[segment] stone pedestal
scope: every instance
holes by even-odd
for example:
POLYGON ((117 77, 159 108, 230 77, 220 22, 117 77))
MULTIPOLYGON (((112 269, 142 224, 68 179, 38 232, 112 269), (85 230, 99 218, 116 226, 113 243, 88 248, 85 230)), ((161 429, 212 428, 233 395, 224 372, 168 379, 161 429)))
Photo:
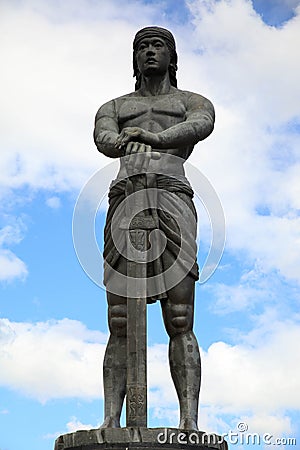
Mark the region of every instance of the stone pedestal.
POLYGON ((55 450, 128 450, 132 449, 139 450, 162 450, 166 449, 173 450, 229 450, 226 441, 220 436, 213 434, 207 434, 201 431, 190 431, 173 428, 154 428, 132 427, 116 428, 82 430, 62 435, 56 439, 55 446, 55 450))

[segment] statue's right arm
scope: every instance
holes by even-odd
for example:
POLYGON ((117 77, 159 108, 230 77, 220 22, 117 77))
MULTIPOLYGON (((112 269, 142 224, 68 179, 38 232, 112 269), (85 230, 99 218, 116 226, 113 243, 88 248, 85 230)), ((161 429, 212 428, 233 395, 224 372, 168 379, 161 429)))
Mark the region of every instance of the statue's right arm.
POLYGON ((106 103, 100 107, 96 115, 95 121, 94 136, 94 141, 96 145, 98 150, 105 155, 112 158, 116 158, 122 156, 123 152, 119 149, 114 146, 119 135, 119 128, 117 119, 117 115, 115 105, 115 101, 113 100, 106 103))

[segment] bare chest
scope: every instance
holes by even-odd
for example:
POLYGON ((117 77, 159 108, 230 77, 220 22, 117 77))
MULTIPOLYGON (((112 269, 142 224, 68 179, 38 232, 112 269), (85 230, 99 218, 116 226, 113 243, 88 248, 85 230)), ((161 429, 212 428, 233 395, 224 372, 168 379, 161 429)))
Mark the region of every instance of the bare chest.
POLYGON ((168 96, 146 97, 129 97, 120 104, 118 110, 118 120, 120 129, 130 126, 138 126, 149 131, 158 132, 166 129, 176 124, 184 121, 186 116, 186 107, 183 100, 174 95, 168 96))

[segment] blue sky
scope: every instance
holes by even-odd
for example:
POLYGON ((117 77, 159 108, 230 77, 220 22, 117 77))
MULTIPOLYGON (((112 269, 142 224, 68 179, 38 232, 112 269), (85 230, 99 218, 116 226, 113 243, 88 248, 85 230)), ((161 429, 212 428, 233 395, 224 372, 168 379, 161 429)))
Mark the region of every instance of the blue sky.
MULTIPOLYGON (((195 329, 201 348, 203 371, 199 425, 202 430, 224 433, 235 430, 239 422, 247 423, 249 432, 270 433, 276 438, 295 437, 300 441, 299 286, 300 246, 299 59, 295 55, 295 44, 300 38, 300 8, 298 0, 262 0, 120 1, 55 1, 1 1, 1 69, 0 251, 0 450, 52 450, 55 437, 64 432, 99 426, 103 418, 102 362, 107 336, 105 292, 86 276, 77 259, 72 240, 72 216, 78 194, 92 174, 110 162, 95 150, 92 138, 94 116, 100 104, 134 89, 131 61, 132 38, 138 29, 149 24, 161 25, 171 29, 176 37, 179 57, 178 83, 180 88, 202 93, 215 104, 217 121, 214 133, 194 150, 191 161, 210 181, 220 197, 226 218, 226 247, 219 267, 207 283, 197 285, 195 329)), ((148 307, 149 426, 176 426, 178 422, 177 402, 167 365, 167 337, 162 324, 159 304, 148 307)), ((204 213, 200 211, 199 260, 203 262, 209 243, 209 226, 204 213)), ((103 207, 97 217, 96 228, 100 249, 105 212, 103 207)))

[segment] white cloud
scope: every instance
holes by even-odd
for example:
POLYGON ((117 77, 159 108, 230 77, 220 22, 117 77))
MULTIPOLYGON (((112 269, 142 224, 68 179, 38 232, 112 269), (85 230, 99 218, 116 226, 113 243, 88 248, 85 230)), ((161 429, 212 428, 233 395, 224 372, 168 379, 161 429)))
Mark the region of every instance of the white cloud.
MULTIPOLYGON (((85 424, 83 423, 74 416, 73 416, 67 424, 66 426, 67 430, 68 433, 73 432, 79 430, 87 430, 98 427, 95 425, 89 424, 85 424)), ((100 426, 100 424, 97 425, 100 426)))
POLYGON ((217 342, 211 345, 207 352, 203 356, 203 403, 222 405, 223 412, 232 413, 251 411, 255 414, 271 413, 288 409, 297 409, 300 399, 297 393, 299 389, 298 383, 300 366, 296 348, 300 333, 300 328, 298 324, 291 321, 281 322, 269 316, 273 322, 257 328, 255 334, 253 330, 249 335, 244 337, 244 342, 234 345, 230 345, 223 342, 217 342))
POLYGON ((7 246, 19 243, 23 238, 24 233, 25 229, 25 225, 21 219, 18 220, 14 218, 5 216, 5 219, 9 224, 0 229, 0 281, 11 281, 17 278, 24 280, 28 274, 28 270, 26 264, 14 253, 10 249, 6 248, 7 246))
POLYGON ((6 245, 15 244, 19 243, 23 238, 23 235, 26 227, 21 219, 18 219, 10 217, 5 219, 10 221, 10 224, 7 225, 0 229, 0 246, 6 245))
POLYGON ((282 415, 274 415, 258 414, 250 417, 244 416, 240 418, 248 425, 248 432, 251 433, 253 429, 257 433, 263 436, 264 433, 272 433, 275 438, 279 438, 288 435, 292 437, 292 431, 291 420, 289 417, 282 415))
POLYGON ((202 350, 202 365, 203 371, 199 422, 200 428, 210 432, 226 433, 230 430, 236 433, 238 422, 245 422, 248 426, 248 432, 261 434, 269 433, 276 437, 288 436, 293 437, 297 424, 293 422, 290 411, 298 411, 299 400, 299 361, 297 345, 300 335, 300 324, 290 320, 283 322, 279 321, 273 311, 269 310, 262 316, 257 318, 257 323, 253 330, 247 334, 236 333, 237 344, 228 344, 224 342, 217 342, 211 345, 206 353, 202 350))
POLYGON ((53 209, 59 209, 61 207, 61 203, 60 198, 56 196, 52 196, 46 200, 46 205, 53 209))
POLYGON ((51 433, 48 433, 42 437, 45 439, 49 439, 54 440, 59 436, 66 433, 70 433, 75 432, 79 430, 88 430, 97 428, 101 425, 100 423, 94 424, 88 424, 81 422, 82 421, 77 418, 78 417, 72 416, 65 426, 65 430, 62 430, 51 433))
POLYGON ((260 302, 264 299, 265 293, 254 287, 249 286, 237 285, 227 285, 223 283, 219 283, 212 285, 212 288, 215 300, 213 307, 214 312, 221 313, 230 313, 232 312, 246 310, 260 302))
POLYGON ((294 305, 298 303, 300 299, 298 284, 294 283, 287 284, 285 279, 279 275, 276 271, 268 271, 261 264, 257 264, 250 270, 244 271, 237 283, 228 284, 220 282, 206 284, 203 288, 212 294, 212 300, 210 304, 210 308, 213 313, 221 315, 236 312, 246 312, 251 314, 258 308, 267 311, 270 307, 274 308, 275 314, 280 314, 283 319, 291 316, 294 312, 294 305))
POLYGON ((0 352, 0 383, 13 389, 44 402, 51 398, 75 397, 92 398, 97 398, 102 395, 101 380, 100 382, 102 372, 101 363, 104 353, 106 336, 99 332, 89 330, 78 321, 64 319, 59 321, 39 322, 34 324, 10 322, 7 318, 1 320, 0 337, 4 337, 0 352))
POLYGON ((28 275, 28 271, 25 263, 12 252, 7 249, 0 249, 0 281, 11 281, 14 279, 19 278, 24 279, 28 275))

